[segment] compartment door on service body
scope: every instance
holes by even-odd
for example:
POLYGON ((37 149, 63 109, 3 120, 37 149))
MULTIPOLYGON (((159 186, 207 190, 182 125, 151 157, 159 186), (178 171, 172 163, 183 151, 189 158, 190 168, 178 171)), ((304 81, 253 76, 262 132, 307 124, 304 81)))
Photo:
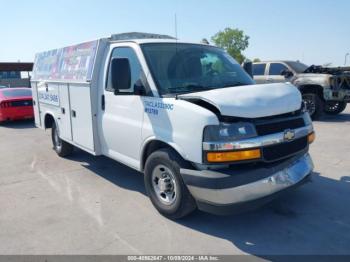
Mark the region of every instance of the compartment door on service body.
POLYGON ((90 152, 94 152, 93 127, 93 121, 91 105, 90 88, 90 84, 69 84, 69 89, 71 108, 71 117, 72 133, 73 141, 78 145, 90 152))
POLYGON ((69 100, 70 102, 69 93, 69 84, 59 84, 59 91, 60 111, 58 120, 59 126, 60 137, 64 140, 69 142, 72 141, 72 135, 71 118, 70 111, 71 113, 70 105, 69 100))
POLYGON ((134 94, 134 86, 140 85, 141 81, 142 69, 140 65, 139 60, 133 48, 124 46, 126 47, 117 47, 113 49, 111 54, 110 59, 118 57, 121 58, 128 58, 129 60, 131 72, 131 80, 130 89, 126 90, 121 90, 119 94, 114 94, 111 83, 110 66, 106 78, 107 83, 104 87, 104 108, 102 112, 101 119, 100 133, 102 134, 101 145, 105 154, 119 161, 135 168, 139 168, 140 149, 141 139, 141 132, 143 117, 143 113, 144 109, 142 97, 134 94))

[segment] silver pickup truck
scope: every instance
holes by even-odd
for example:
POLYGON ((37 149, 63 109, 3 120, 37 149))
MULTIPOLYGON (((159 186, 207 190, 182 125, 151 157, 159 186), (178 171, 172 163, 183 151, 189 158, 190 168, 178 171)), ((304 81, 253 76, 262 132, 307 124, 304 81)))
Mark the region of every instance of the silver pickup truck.
POLYGON ((336 115, 345 110, 347 103, 350 102, 350 67, 335 67, 309 66, 297 61, 266 61, 262 62, 253 63, 253 73, 254 79, 258 84, 267 83, 289 82, 298 87, 302 94, 303 99, 312 118, 317 119, 324 113, 336 115))

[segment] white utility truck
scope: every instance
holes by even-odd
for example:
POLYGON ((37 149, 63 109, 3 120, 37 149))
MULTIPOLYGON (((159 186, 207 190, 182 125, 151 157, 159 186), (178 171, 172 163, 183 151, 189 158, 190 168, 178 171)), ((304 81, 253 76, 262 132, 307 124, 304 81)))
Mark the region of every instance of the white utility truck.
POLYGON ((210 45, 181 42, 169 36, 143 33, 127 33, 37 54, 35 60, 32 83, 36 126, 44 129, 51 128, 54 149, 60 157, 68 156, 75 146, 94 155, 105 155, 143 173, 147 192, 153 204, 161 214, 174 219, 185 216, 197 208, 213 213, 224 214, 265 203, 277 195, 308 180, 312 172, 313 166, 308 150, 315 137, 311 120, 302 103, 300 92, 293 85, 286 83, 256 85, 235 60, 223 50, 210 45))

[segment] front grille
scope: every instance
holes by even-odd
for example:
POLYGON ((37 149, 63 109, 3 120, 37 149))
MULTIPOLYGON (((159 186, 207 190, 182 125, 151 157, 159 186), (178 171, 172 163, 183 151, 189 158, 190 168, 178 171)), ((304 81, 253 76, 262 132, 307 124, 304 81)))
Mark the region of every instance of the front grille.
POLYGON ((32 106, 33 104, 32 100, 21 100, 17 101, 11 101, 11 106, 14 107, 28 106, 32 106))
POLYGON ((299 152, 306 148, 308 145, 307 136, 304 137, 300 138, 299 138, 293 141, 275 145, 270 146, 262 148, 263 157, 265 161, 275 161, 280 159, 286 157, 290 156, 299 152))
POLYGON ((280 132, 284 132, 287 129, 294 129, 299 128, 305 126, 304 120, 300 116, 300 118, 289 119, 285 119, 281 121, 268 123, 256 124, 257 135, 261 136, 280 132))

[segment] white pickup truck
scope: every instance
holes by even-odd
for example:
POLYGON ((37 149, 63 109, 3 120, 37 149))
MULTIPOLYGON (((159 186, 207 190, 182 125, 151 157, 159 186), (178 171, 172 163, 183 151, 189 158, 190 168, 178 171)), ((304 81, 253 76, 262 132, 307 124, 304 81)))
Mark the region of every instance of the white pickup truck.
POLYGON ((311 120, 302 105, 301 95, 297 88, 287 83, 257 85, 242 69, 238 63, 223 50, 213 46, 181 42, 169 36, 143 33, 126 33, 76 45, 40 53, 36 55, 32 81, 35 118, 36 126, 44 129, 51 128, 54 149, 60 157, 68 156, 75 146, 94 155, 105 155, 143 173, 146 190, 155 208, 162 214, 172 219, 181 218, 197 208, 211 213, 224 214, 242 210, 265 203, 280 193, 299 185, 308 180, 312 172, 313 166, 308 150, 315 137, 311 120))

